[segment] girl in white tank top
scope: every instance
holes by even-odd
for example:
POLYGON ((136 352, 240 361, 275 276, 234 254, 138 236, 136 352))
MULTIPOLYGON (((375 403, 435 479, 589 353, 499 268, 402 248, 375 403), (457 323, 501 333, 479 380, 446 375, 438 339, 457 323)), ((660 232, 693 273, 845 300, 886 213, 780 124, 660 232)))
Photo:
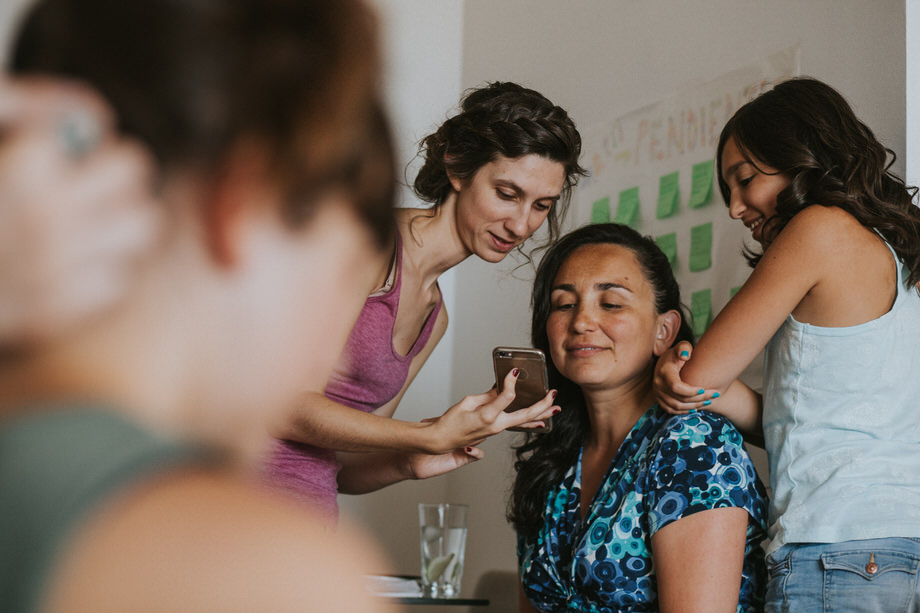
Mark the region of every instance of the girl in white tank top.
POLYGON ((802 610, 813 605, 827 610, 912 610, 920 605, 918 582, 920 553, 920 380, 915 371, 920 360, 920 210, 911 201, 916 192, 888 170, 895 154, 879 143, 838 92, 816 80, 804 78, 787 81, 740 108, 723 129, 718 148, 718 182, 731 217, 743 222, 763 251, 745 253, 755 270, 693 348, 685 343, 660 360, 655 376, 660 404, 676 413, 705 407, 728 416, 749 437, 764 437, 770 460, 772 492, 767 610, 802 610), (743 369, 765 348, 764 394, 757 394, 736 379, 743 369))

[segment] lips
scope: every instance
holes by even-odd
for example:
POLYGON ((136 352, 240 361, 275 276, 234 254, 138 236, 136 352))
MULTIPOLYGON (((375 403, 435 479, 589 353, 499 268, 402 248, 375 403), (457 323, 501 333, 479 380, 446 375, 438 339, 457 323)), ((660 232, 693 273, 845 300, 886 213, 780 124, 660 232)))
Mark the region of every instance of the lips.
POLYGON ((577 355, 591 355, 598 352, 606 350, 606 348, 598 346, 590 345, 578 345, 576 346, 567 347, 566 350, 570 353, 577 355))
POLYGON ((758 217, 753 220, 744 222, 744 224, 750 231, 754 239, 758 239, 758 230, 762 225, 764 221, 764 217, 758 217))
POLYGON ((492 241, 494 247, 499 251, 506 253, 511 251, 517 244, 517 242, 513 240, 505 240, 490 232, 489 234, 492 241))

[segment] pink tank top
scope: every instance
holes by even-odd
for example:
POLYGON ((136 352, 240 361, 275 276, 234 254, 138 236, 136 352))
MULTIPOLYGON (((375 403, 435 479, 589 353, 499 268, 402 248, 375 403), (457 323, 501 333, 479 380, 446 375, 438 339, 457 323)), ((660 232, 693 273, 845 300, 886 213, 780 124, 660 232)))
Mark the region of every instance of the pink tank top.
MULTIPOLYGON (((368 298, 356 322, 325 391, 326 397, 339 403, 366 412, 371 412, 384 405, 396 396, 405 384, 412 360, 427 344, 442 306, 443 298, 439 293, 438 300, 407 355, 400 355, 393 346, 393 330, 399 302, 401 284, 402 240, 397 231, 394 268, 395 278, 389 290, 368 298)), ((337 495, 337 476, 340 466, 336 460, 335 451, 289 440, 279 440, 275 443, 267 468, 269 482, 275 486, 314 506, 334 520, 338 516, 337 495)))

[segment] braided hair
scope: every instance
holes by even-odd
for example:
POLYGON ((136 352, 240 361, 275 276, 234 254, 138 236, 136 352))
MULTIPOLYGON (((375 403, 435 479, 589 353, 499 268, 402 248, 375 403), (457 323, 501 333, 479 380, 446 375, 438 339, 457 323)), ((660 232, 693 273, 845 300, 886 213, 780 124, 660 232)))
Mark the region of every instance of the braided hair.
POLYGON ((461 102, 459 113, 449 118, 434 132, 420 141, 419 154, 425 161, 414 182, 414 192, 422 200, 438 206, 453 192, 449 175, 463 180, 470 179, 483 166, 501 156, 512 159, 531 154, 539 155, 564 165, 565 179, 559 204, 551 208, 548 218, 550 244, 558 237, 562 220, 570 202, 572 189, 586 172, 578 163, 581 147, 581 137, 573 122, 564 109, 555 105, 540 93, 511 82, 495 82, 468 92, 461 102))

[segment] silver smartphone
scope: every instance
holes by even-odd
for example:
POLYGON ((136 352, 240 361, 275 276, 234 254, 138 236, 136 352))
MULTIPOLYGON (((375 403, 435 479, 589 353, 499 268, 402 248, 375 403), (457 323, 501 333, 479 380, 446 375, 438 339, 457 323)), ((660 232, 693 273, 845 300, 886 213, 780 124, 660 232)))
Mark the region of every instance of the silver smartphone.
MULTIPOLYGON (((518 368, 520 372, 515 385, 515 398, 505 411, 510 412, 529 407, 546 396, 548 392, 548 381, 545 355, 541 350, 533 348, 507 347, 495 347, 492 352, 492 356, 496 380, 497 389, 502 392, 505 377, 513 368, 518 368)), ((546 428, 539 431, 549 431, 552 426, 552 419, 545 419, 546 428)), ((511 428, 511 430, 530 430, 522 428, 511 428)))

